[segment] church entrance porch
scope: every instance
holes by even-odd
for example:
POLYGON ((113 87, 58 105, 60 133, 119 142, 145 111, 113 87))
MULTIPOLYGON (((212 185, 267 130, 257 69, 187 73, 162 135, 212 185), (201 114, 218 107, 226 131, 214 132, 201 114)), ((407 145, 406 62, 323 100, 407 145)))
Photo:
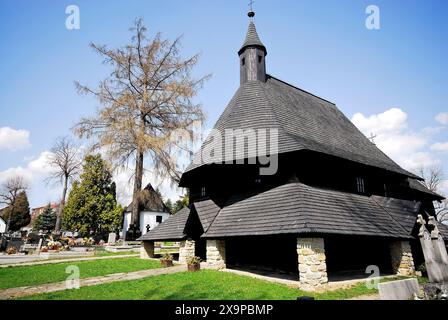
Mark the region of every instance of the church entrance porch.
POLYGON ((279 235, 277 236, 254 236, 226 238, 226 264, 228 269, 233 269, 257 273, 262 275, 269 274, 277 274, 278 276, 286 279, 297 280, 298 274, 296 245, 297 237, 292 235, 279 235))
POLYGON ((295 235, 276 235, 274 236, 258 236, 234 237, 217 240, 207 240, 207 261, 211 260, 214 264, 217 256, 220 267, 249 273, 260 276, 275 277, 280 280, 297 281, 303 290, 312 291, 327 288, 336 283, 350 281, 362 280, 373 275, 378 277, 394 275, 412 275, 414 270, 409 241, 379 237, 332 235, 299 236, 295 235))
POLYGON ((330 282, 365 278, 372 275, 373 272, 378 273, 377 276, 384 276, 398 274, 398 267, 393 265, 399 258, 401 262, 402 253, 396 245, 402 241, 387 238, 358 236, 351 236, 335 235, 325 237, 325 248, 328 277, 330 282))

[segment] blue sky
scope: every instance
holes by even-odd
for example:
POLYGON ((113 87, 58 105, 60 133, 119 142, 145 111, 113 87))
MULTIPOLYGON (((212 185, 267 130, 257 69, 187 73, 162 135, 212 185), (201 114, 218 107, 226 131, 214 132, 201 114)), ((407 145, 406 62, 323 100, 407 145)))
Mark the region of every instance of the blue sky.
MULTIPOLYGON (((45 185, 42 180, 46 173, 43 157, 58 136, 70 134, 70 129, 81 116, 93 114, 98 104, 93 98, 77 95, 73 84, 75 80, 93 86, 109 72, 88 44, 93 42, 117 47, 127 43, 130 35, 128 30, 136 17, 143 17, 151 32, 160 31, 170 40, 183 33, 183 55, 188 56, 201 51, 201 60, 195 72, 198 76, 210 73, 214 75, 196 99, 203 104, 207 117, 207 126, 212 126, 238 87, 239 75, 237 52, 244 39, 247 26, 248 0, 212 1, 124 1, 0 0, 0 153, 0 181, 15 172, 25 175, 31 180, 30 198, 32 207, 58 200, 59 187, 45 185), (73 4, 81 9, 81 30, 65 29, 65 7, 73 4)), ((267 72, 333 102, 365 133, 378 135, 377 144, 395 160, 412 171, 419 165, 439 165, 448 168, 448 113, 448 88, 446 55, 448 50, 448 23, 446 17, 448 2, 441 0, 346 1, 323 0, 277 1, 257 0, 254 5, 258 32, 268 51, 267 72), (381 30, 369 30, 365 27, 366 7, 373 4, 380 8, 381 30)), ((178 192, 166 189, 166 194, 174 198, 178 192)), ((131 189, 122 185, 122 190, 131 189)))

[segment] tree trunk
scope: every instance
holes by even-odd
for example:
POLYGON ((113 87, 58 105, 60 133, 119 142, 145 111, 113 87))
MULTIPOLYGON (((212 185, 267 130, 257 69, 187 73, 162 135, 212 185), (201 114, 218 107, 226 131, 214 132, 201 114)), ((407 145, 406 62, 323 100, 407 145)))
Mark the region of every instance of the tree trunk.
POLYGON ((11 222, 12 215, 14 214, 14 210, 15 204, 13 204, 11 208, 10 214, 9 214, 6 226, 5 233, 7 233, 9 231, 11 222))
POLYGON ((131 219, 131 223, 129 227, 130 234, 129 235, 132 239, 130 240, 135 240, 136 234, 140 229, 140 219, 139 196, 142 189, 143 167, 144 155, 142 151, 138 150, 136 154, 136 159, 134 180, 133 197, 131 219))
POLYGON ((57 213, 55 228, 55 230, 54 230, 56 233, 60 231, 61 227, 61 220, 62 212, 64 208, 65 204, 65 200, 68 186, 68 177, 64 177, 63 189, 62 196, 57 213))

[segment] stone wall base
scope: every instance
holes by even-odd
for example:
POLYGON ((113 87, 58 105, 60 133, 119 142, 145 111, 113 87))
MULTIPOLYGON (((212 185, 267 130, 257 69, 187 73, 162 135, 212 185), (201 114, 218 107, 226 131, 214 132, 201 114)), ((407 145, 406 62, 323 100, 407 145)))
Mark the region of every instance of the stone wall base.
POLYGON ((225 241, 223 240, 207 240, 206 247, 206 258, 208 267, 214 269, 225 269, 226 267, 226 262, 225 241))
POLYGON ((186 263, 188 258, 190 257, 194 257, 195 255, 195 241, 191 240, 180 241, 179 256, 179 262, 184 263, 186 263))
POLYGON ((409 241, 395 241, 390 244, 391 259, 393 271, 398 275, 405 276, 410 276, 415 274, 415 268, 411 248, 409 241))
POLYGON ((322 289, 328 284, 328 280, 324 242, 324 238, 298 238, 297 243, 298 263, 299 269, 300 287, 302 290, 309 291, 314 291, 322 289))

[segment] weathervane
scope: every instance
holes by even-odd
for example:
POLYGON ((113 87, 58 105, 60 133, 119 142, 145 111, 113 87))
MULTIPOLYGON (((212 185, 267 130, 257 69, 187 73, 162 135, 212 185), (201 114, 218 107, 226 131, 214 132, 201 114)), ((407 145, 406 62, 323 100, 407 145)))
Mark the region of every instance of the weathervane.
POLYGON ((253 5, 255 1, 254 0, 250 0, 249 3, 250 10, 248 14, 248 15, 252 20, 255 15, 255 14, 253 10, 253 5))

